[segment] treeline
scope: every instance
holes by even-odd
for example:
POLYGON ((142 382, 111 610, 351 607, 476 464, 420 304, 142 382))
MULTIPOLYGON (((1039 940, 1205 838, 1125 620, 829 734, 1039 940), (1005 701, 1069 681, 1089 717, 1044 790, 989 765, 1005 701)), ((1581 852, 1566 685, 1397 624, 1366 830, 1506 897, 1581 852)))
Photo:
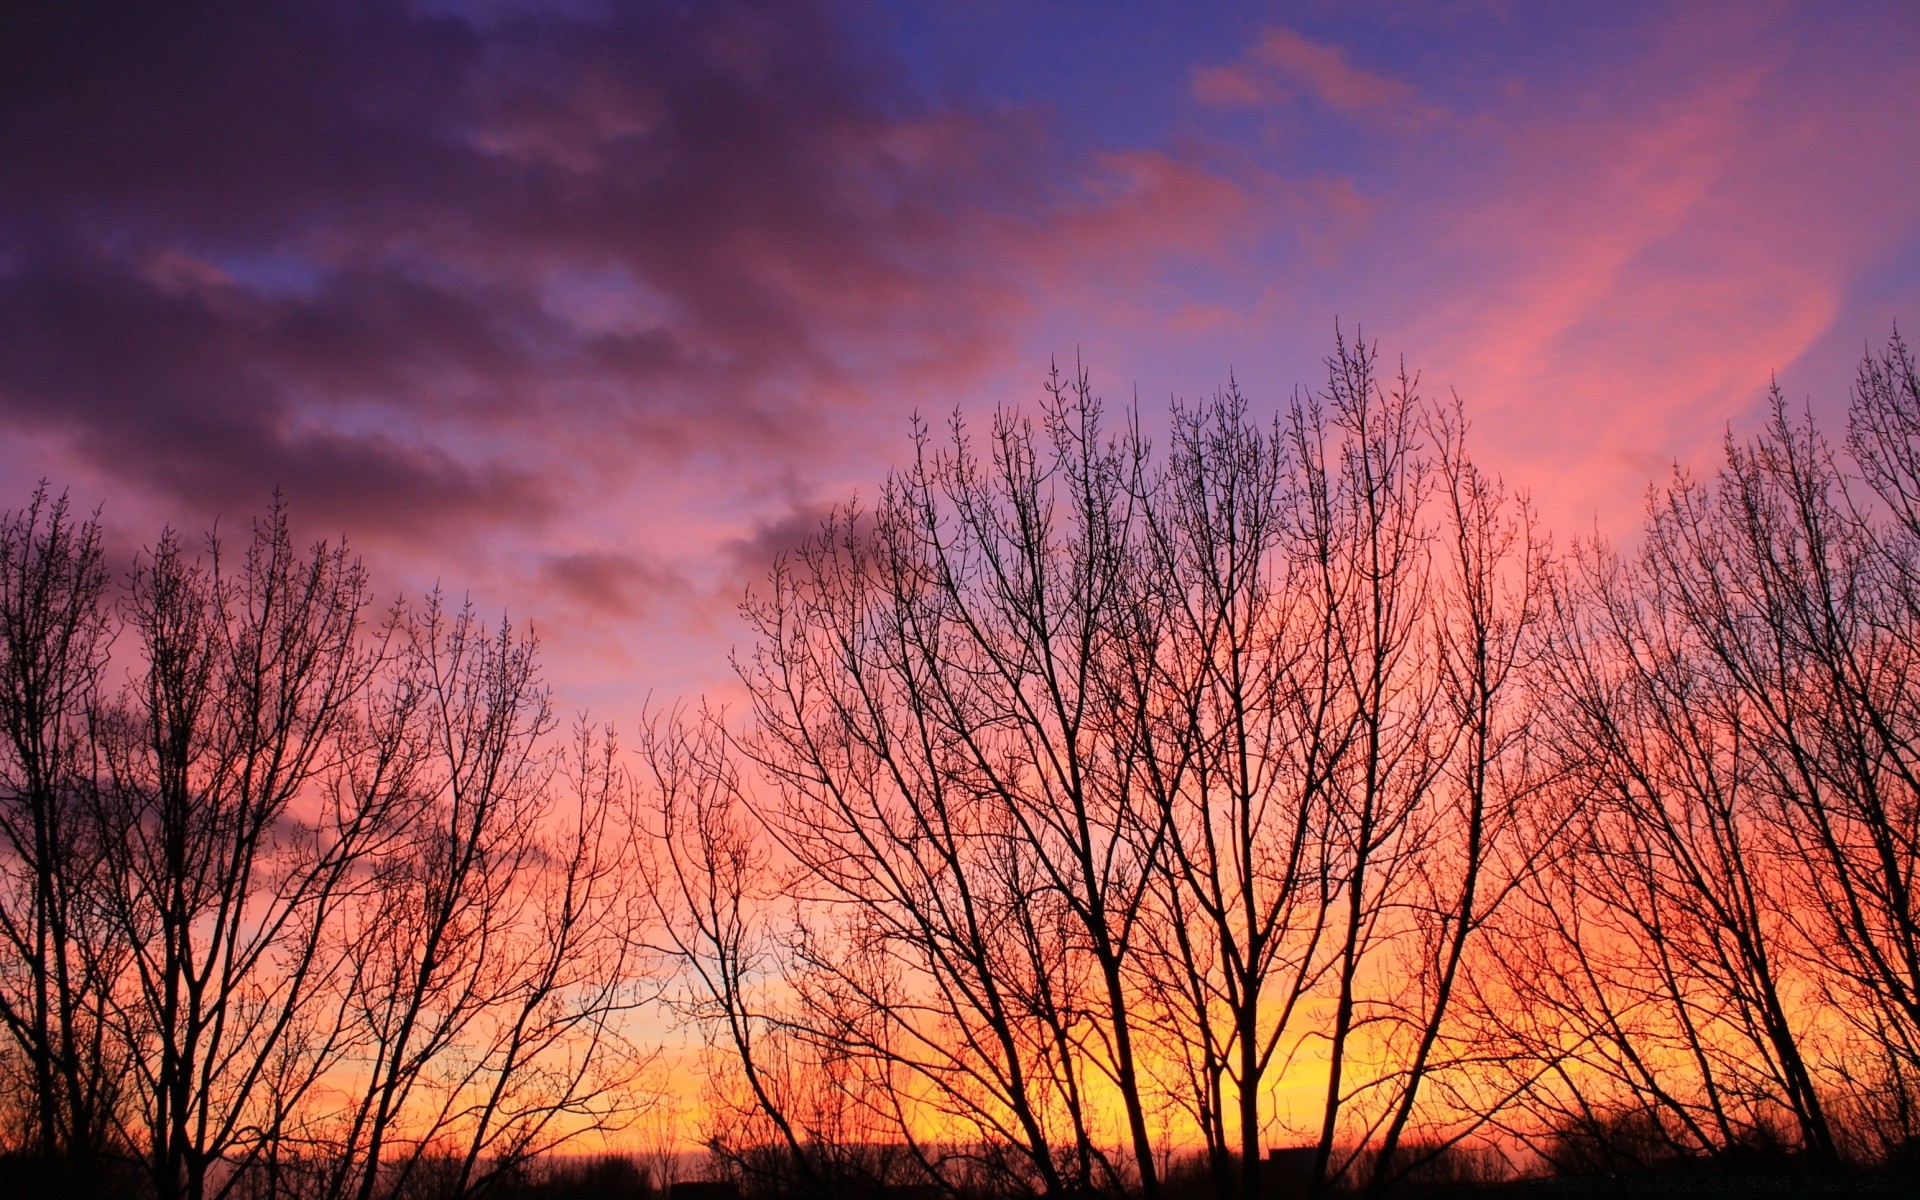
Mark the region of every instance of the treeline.
POLYGON ((1656 493, 1632 548, 1550 543, 1518 493, 1473 464, 1464 412, 1380 371, 1372 347, 1337 340, 1324 385, 1261 422, 1237 390, 1171 411, 1161 443, 1056 372, 1038 416, 914 431, 913 456, 867 507, 845 507, 748 597, 744 712, 688 707, 647 718, 631 755, 590 725, 559 732, 528 634, 431 597, 376 613, 362 567, 338 545, 299 551, 275 509, 237 554, 164 535, 121 580, 105 564, 98 528, 44 491, 0 524, 0 1059, 17 1156, 84 1181, 134 1178, 159 1196, 462 1197, 526 1185, 541 1156, 618 1132, 652 1102, 649 1035, 676 1019, 704 1034, 701 1136, 721 1169, 762 1192, 1268 1197, 1279 1184, 1347 1193, 1537 1169, 1579 1172, 1702 1161, 1824 1171, 1899 1161, 1920 1119, 1920 376, 1899 339, 1863 363, 1841 444, 1775 396, 1771 423, 1705 482, 1681 474, 1656 493))
POLYGON ((277 506, 236 549, 210 537, 197 548, 168 532, 116 583, 104 559, 99 528, 43 489, 0 524, 0 1012, 7 1036, 0 1066, 15 1185, 39 1176, 47 1194, 293 1195, 345 1200, 424 1194, 471 1196, 540 1155, 631 1111, 638 1056, 622 1022, 651 992, 641 961, 623 777, 611 738, 582 726, 562 749, 531 636, 430 596, 370 620, 370 585, 361 564, 338 545, 298 549, 277 506))
POLYGON ((1105 414, 1084 379, 1054 377, 1038 419, 1003 413, 985 432, 917 430, 913 457, 868 507, 843 509, 744 606, 754 637, 738 663, 752 706, 736 730, 696 713, 647 743, 685 898, 675 927, 728 1055, 738 1145, 782 1148, 790 1175, 843 1171, 1046 1195, 1133 1192, 1191 1191, 1195 1167, 1167 1147, 1200 1146, 1206 1192, 1253 1199, 1279 1183, 1261 1168, 1320 1192, 1525 1170, 1592 1171, 1709 1161, 1819 1171, 1899 1161, 1920 1129, 1920 842, 1920 380, 1898 339, 1862 365, 1844 445, 1831 444, 1775 391, 1771 422, 1708 482, 1680 474, 1650 498, 1648 525, 1631 550, 1583 540, 1556 552, 1517 493, 1473 464, 1460 404, 1427 401, 1406 373, 1383 379, 1371 347, 1338 342, 1323 386, 1263 423, 1237 391, 1173 409, 1163 445, 1150 446, 1133 413, 1105 414))

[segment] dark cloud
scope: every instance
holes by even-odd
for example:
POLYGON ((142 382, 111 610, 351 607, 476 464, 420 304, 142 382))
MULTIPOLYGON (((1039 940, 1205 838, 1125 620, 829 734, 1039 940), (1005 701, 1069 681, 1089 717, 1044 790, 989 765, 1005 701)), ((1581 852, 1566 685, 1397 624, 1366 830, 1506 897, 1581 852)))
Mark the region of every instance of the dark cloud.
POLYGON ((643 617, 661 598, 683 598, 692 591, 687 581, 669 568, 641 556, 618 551, 589 550, 548 557, 542 572, 558 593, 597 614, 620 618, 643 617))
POLYGON ((263 297, 226 283, 182 292, 106 259, 73 257, 14 270, 0 282, 0 414, 12 420, 66 432, 79 452, 103 468, 216 510, 252 507, 277 486, 317 513, 389 531, 422 533, 449 520, 530 518, 550 506, 549 489, 529 469, 506 461, 462 458, 446 449, 384 429, 345 430, 316 419, 300 402, 321 395, 336 404, 359 396, 381 405, 394 395, 429 396, 445 382, 423 378, 434 371, 482 377, 497 389, 508 358, 489 337, 496 316, 472 297, 418 288, 403 281, 336 279, 319 295, 292 302, 263 297))
POLYGON ((99 472, 202 505, 252 505, 275 484, 315 516, 402 537, 457 523, 528 522, 553 509, 600 456, 801 453, 887 375, 968 370, 1020 303, 991 245, 998 229, 1044 202, 1034 132, 1015 118, 918 111, 848 56, 829 17, 807 5, 754 3, 434 8, 319 0, 304 4, 24 4, 0 20, 0 420, 58 434, 99 472))
MULTIPOLYGON (((755 584, 780 558, 793 556, 809 543, 821 537, 830 519, 843 514, 836 506, 814 502, 802 502, 790 505, 785 511, 757 523, 747 535, 729 540, 723 548, 723 558, 733 577, 755 584)), ((856 509, 856 518, 864 522, 866 517, 865 509, 856 509)))

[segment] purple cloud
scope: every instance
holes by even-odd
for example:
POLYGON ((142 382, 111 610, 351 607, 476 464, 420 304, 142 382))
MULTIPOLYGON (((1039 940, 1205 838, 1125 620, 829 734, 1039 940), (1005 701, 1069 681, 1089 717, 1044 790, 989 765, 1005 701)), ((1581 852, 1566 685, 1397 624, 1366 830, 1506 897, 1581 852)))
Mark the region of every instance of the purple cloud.
POLYGON ((670 466, 686 456, 792 455, 820 445, 881 386, 964 375, 987 357, 1021 307, 1021 243, 1034 219, 1073 200, 1043 173, 1042 136, 1021 117, 918 110, 850 57, 826 15, 797 3, 450 10, 319 2, 268 6, 77 4, 14 13, 0 41, 0 421, 56 433, 94 470, 199 506, 250 507, 277 484, 316 517, 409 538, 452 526, 534 521, 638 459, 670 466))

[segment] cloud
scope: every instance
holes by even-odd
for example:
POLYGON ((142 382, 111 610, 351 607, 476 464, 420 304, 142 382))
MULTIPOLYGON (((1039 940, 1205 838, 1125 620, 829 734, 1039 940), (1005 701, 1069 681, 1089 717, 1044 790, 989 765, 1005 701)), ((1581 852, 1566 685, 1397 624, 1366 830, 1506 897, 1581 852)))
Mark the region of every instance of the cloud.
POLYGON ((561 595, 594 613, 619 618, 633 618, 645 616, 658 600, 669 598, 684 598, 690 590, 687 580, 667 567, 642 556, 618 550, 592 549, 549 556, 543 564, 543 574, 561 595))
POLYGON ((265 6, 81 0, 0 8, 0 429, 16 496, 46 473, 109 500, 109 520, 141 542, 160 525, 243 520, 281 488, 303 530, 350 534, 386 587, 417 588, 442 578, 522 614, 566 614, 541 628, 563 669, 614 688, 645 638, 653 668, 692 679, 713 668, 740 594, 819 517, 805 497, 839 497, 878 477, 916 409, 943 413, 1023 366, 1035 324, 1064 311, 1093 325, 1182 262, 1230 263, 1283 213, 1266 174, 1185 148, 1064 147, 1042 107, 929 100, 909 90, 895 63, 859 50, 828 0, 552 4, 299 0, 265 6))
POLYGON ((1388 118, 1401 123, 1426 123, 1437 117, 1437 110, 1418 101, 1411 85, 1354 64, 1341 46, 1313 41, 1292 30, 1280 26, 1271 27, 1233 64, 1203 66, 1194 71, 1192 93, 1202 103, 1217 107, 1273 107, 1305 98, 1346 116, 1364 118, 1388 118))
MULTIPOLYGON (((1450 175, 1428 169, 1417 192, 1389 200, 1399 252, 1426 262, 1408 289, 1408 323, 1430 377, 1459 387, 1479 421, 1479 439, 1512 479, 1529 482, 1550 522, 1575 533, 1598 522, 1613 535, 1631 535, 1649 483, 1662 479, 1674 460, 1710 470, 1726 432, 1751 430, 1768 380, 1835 335, 1862 276, 1908 260, 1920 190, 1891 147, 1916 131, 1914 78, 1901 57, 1861 46, 1858 30, 1820 34, 1779 11, 1732 23, 1703 13, 1671 14, 1641 32, 1634 88, 1622 88, 1619 68, 1556 71, 1557 88, 1517 96, 1478 143, 1436 147, 1452 166, 1450 175)), ((1839 420, 1846 376, 1844 352, 1836 374, 1808 381, 1839 420)), ((1861 337, 1880 337, 1890 314, 1844 330, 1855 354, 1861 337)))
MULTIPOLYGON (((778 559, 790 557, 821 536, 829 520, 842 512, 838 505, 816 501, 795 502, 782 511, 756 522, 748 533, 727 541, 723 548, 723 557, 733 575, 751 584, 759 581, 778 559)), ((864 525, 867 511, 860 508, 859 517, 864 525)))
POLYGON ((828 16, 802 4, 621 5, 605 10, 503 7, 481 13, 317 1, 234 10, 212 3, 21 6, 0 30, 0 142, 10 147, 0 183, 0 418, 21 430, 56 431, 91 469, 152 493, 217 507, 251 503, 277 482, 317 513, 395 536, 536 520, 650 461, 661 469, 829 454, 873 403, 970 375, 1007 350, 1010 326, 1027 310, 1027 271, 1055 224, 1114 216, 1113 238, 1187 236, 1124 219, 1137 193, 1089 197, 1028 116, 916 107, 850 56, 828 16))
POLYGON ((350 430, 302 407, 300 395, 379 396, 434 371, 505 369, 492 313, 474 299, 381 278, 339 278, 322 293, 293 304, 196 276, 190 288, 177 286, 177 263, 154 279, 127 263, 84 253, 43 252, 28 266, 0 277, 0 419, 66 434, 76 451, 103 473, 142 482, 214 511, 253 508, 277 486, 328 518, 420 535, 451 522, 531 520, 552 508, 552 490, 525 466, 506 458, 466 458, 430 441, 381 428, 350 430))

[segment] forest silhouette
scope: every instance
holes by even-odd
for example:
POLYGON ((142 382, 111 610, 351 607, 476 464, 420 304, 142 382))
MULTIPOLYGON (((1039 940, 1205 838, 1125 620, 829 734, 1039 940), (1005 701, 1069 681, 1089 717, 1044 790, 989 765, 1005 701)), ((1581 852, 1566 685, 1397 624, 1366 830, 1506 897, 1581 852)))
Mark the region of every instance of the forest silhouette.
POLYGON ((1467 409, 1338 333, 1321 382, 1264 418, 1237 388, 1169 409, 1157 442, 1138 409, 1102 405, 1084 374, 1054 371, 1036 409, 912 429, 907 458, 868 504, 841 507, 748 593, 735 666, 746 702, 657 705, 634 731, 559 720, 531 630, 434 593, 387 607, 344 542, 299 546, 279 501, 240 538, 163 533, 131 563, 109 562, 100 523, 45 483, 0 528, 0 1167, 25 1194, 355 1200, 657 1194, 676 1181, 749 1197, 1174 1198, 1523 1193, 1543 1180, 1774 1178, 1894 1189, 1920 1149, 1920 375, 1899 335, 1862 360, 1841 434, 1773 392, 1763 428, 1727 440, 1717 471, 1659 482, 1629 543, 1550 538, 1519 488, 1475 465, 1467 409), (669 1091, 692 1100, 691 1149, 623 1159, 669 1091))

